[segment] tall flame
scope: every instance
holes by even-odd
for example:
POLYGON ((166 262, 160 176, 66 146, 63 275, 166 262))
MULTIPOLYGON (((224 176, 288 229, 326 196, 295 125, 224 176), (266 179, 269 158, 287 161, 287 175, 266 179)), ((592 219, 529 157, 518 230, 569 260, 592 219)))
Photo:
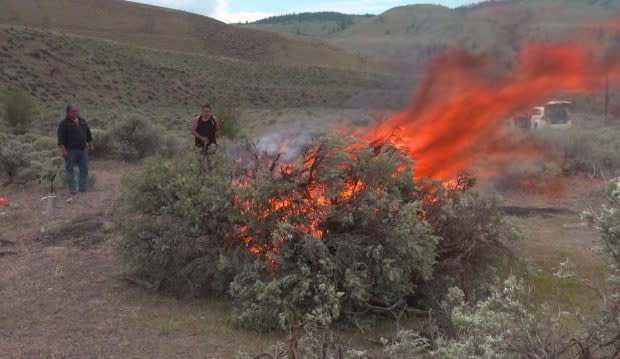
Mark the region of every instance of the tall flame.
POLYGON ((515 141, 506 136, 506 121, 514 111, 527 109, 546 101, 557 91, 585 93, 591 92, 602 86, 606 77, 620 74, 620 64, 617 56, 610 56, 606 59, 597 58, 594 53, 596 49, 583 45, 564 43, 551 45, 535 44, 522 49, 511 75, 500 77, 493 75, 497 67, 490 58, 454 50, 444 53, 433 60, 419 85, 412 102, 408 108, 365 130, 367 140, 375 147, 390 142, 406 152, 416 161, 416 178, 426 177, 445 180, 453 178, 460 172, 469 169, 478 159, 487 158, 498 160, 514 159, 520 156, 530 156, 544 152, 541 146, 515 141))

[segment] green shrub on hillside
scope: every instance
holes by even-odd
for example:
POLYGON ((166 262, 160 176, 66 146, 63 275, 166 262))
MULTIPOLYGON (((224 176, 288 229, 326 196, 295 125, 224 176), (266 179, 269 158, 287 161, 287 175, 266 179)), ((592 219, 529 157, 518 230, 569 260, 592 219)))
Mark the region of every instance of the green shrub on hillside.
POLYGON ((6 135, 0 136, 0 165, 7 183, 13 183, 18 179, 22 183, 35 182, 48 186, 51 180, 59 175, 61 171, 63 161, 57 149, 56 142, 52 137, 36 136, 31 134, 21 135, 6 135))
POLYGON ((16 91, 8 94, 4 100, 4 118, 7 123, 15 133, 20 134, 27 132, 30 128, 34 119, 35 107, 34 102, 30 96, 24 92, 16 91))
POLYGON ((22 141, 16 136, 2 135, 4 136, 0 136, 0 166, 6 179, 6 183, 9 184, 14 182, 15 178, 27 168, 29 164, 29 156, 32 147, 29 143, 22 141))
POLYGON ((95 148, 94 154, 93 152, 91 157, 98 159, 111 159, 116 158, 116 148, 110 131, 96 128, 92 128, 91 131, 95 148))
POLYGON ((216 116, 221 122, 221 135, 228 138, 233 139, 239 136, 241 129, 241 124, 239 112, 233 107, 229 105, 221 105, 216 107, 216 116))
POLYGON ((138 116, 132 116, 116 123, 109 133, 113 140, 113 146, 115 155, 122 160, 133 161, 138 160, 157 153, 162 143, 162 131, 145 118, 138 116))
POLYGON ((563 156, 563 170, 569 174, 583 173, 599 177, 606 177, 618 175, 620 171, 620 127, 616 126, 611 126, 598 129, 572 129, 564 131, 542 131, 538 135, 556 145, 560 150, 563 156))

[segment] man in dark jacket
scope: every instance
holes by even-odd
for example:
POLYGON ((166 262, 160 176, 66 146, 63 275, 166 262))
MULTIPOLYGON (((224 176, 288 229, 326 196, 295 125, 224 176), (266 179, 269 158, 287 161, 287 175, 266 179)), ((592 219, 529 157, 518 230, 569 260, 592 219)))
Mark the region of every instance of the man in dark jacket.
POLYGON ((60 148, 61 154, 65 161, 66 179, 67 186, 72 194, 77 193, 76 188, 74 171, 74 167, 77 163, 80 172, 78 186, 80 192, 86 192, 88 183, 88 150, 94 151, 94 146, 92 136, 89 127, 84 119, 79 117, 79 109, 77 105, 71 104, 66 107, 66 115, 65 119, 61 121, 58 127, 58 144, 60 148))

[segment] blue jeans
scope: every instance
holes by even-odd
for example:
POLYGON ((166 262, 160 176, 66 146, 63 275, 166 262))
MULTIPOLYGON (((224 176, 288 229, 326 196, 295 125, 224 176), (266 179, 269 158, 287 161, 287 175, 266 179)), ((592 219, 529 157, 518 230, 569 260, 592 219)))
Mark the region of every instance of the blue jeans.
POLYGON ((70 149, 65 160, 65 172, 66 182, 68 187, 71 192, 76 192, 76 186, 75 182, 74 167, 76 163, 79 168, 79 191, 84 193, 87 189, 88 181, 88 154, 87 150, 80 150, 70 149))

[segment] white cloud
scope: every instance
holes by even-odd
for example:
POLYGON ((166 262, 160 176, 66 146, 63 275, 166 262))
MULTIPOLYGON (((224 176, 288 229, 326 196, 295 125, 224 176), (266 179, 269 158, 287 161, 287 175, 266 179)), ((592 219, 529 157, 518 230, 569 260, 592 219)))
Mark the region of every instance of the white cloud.
POLYGON ((273 14, 264 12, 230 12, 229 0, 131 0, 131 1, 154 5, 182 10, 209 16, 224 22, 229 23, 245 22, 246 21, 250 22, 274 15, 273 14))
POLYGON ((246 21, 251 22, 262 19, 268 17, 273 16, 273 14, 264 12, 229 12, 228 8, 224 8, 210 16, 227 23, 241 23, 246 21))

